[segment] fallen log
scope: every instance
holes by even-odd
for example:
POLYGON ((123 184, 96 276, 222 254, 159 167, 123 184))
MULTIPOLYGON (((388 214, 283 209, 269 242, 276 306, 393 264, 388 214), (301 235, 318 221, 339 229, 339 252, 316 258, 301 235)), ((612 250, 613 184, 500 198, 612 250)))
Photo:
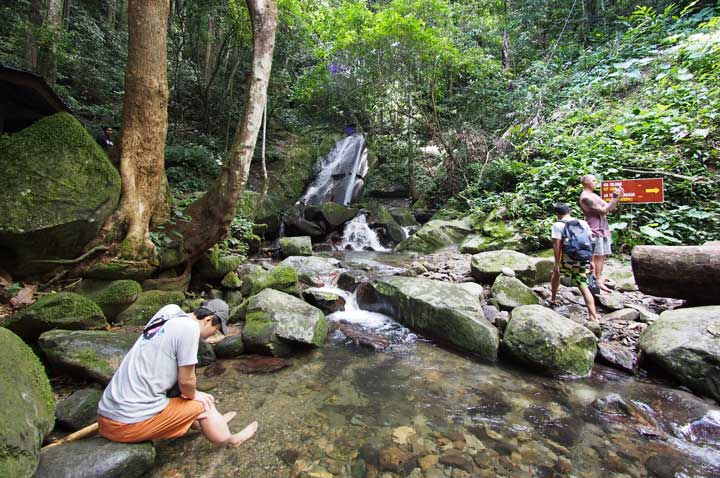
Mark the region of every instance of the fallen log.
POLYGON ((643 293, 656 296, 677 298, 686 300, 689 305, 709 305, 720 304, 720 246, 716 243, 711 243, 701 246, 636 246, 632 251, 632 268, 636 284, 643 293))

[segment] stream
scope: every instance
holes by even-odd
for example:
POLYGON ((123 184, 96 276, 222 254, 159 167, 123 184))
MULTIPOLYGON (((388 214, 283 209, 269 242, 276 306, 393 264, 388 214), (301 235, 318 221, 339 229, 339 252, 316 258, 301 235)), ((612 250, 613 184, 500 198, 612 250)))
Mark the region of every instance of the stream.
MULTIPOLYGON (((590 378, 570 381, 555 380, 526 372, 511 365, 478 363, 416 335, 385 315, 360 311, 346 292, 347 310, 328 315, 330 322, 345 322, 386 338, 392 345, 381 353, 360 347, 337 331, 331 332, 326 346, 291 358, 292 366, 272 374, 245 375, 237 366, 237 360, 220 360, 210 374, 198 369, 200 388, 210 389, 221 412, 235 410, 239 413, 230 428, 237 431, 252 420, 259 420, 258 435, 238 449, 215 448, 198 434, 157 443, 157 460, 150 477, 314 477, 414 477, 418 478, 467 477, 638 477, 711 478, 720 476, 720 407, 663 382, 645 377, 634 377, 597 364, 590 378)), ((337 254, 345 267, 359 268, 377 275, 393 273, 409 260, 394 254, 349 251, 337 254)), ((337 293, 331 277, 326 286, 337 293)))

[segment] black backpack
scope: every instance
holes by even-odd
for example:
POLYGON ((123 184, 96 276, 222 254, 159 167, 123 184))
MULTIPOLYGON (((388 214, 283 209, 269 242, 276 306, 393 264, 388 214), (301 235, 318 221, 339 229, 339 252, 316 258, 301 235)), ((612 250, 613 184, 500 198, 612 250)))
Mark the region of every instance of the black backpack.
POLYGON ((561 237, 563 254, 573 262, 587 263, 591 260, 593 253, 593 245, 588 233, 578 220, 571 220, 564 223, 566 224, 561 237))

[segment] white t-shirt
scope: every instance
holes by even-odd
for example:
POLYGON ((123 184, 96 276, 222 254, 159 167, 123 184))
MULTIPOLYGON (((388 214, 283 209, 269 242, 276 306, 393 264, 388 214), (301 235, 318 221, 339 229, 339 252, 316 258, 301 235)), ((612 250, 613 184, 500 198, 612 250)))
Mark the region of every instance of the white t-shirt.
MULTIPOLYGON (((581 219, 569 218, 569 219, 558 221, 553 224, 551 230, 551 239, 556 240, 562 239, 562 235, 566 225, 566 222, 574 220, 577 220, 585 230, 592 241, 593 237, 589 224, 586 221, 581 219)), ((572 262, 567 258, 563 257, 563 262, 572 262)))
POLYGON ((150 331, 147 335, 141 335, 125 357, 106 388, 98 407, 98 414, 121 423, 137 423, 152 417, 161 412, 168 404, 166 392, 178 382, 178 367, 196 364, 200 335, 200 327, 198 321, 182 311, 179 306, 172 304, 160 309, 150 321, 162 316, 171 318, 161 327, 150 331))

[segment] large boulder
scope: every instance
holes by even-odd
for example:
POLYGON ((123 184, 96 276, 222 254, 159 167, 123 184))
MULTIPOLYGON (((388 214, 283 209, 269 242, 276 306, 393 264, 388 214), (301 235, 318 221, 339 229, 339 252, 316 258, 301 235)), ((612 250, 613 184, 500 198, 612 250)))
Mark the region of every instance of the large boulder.
POLYGON ((38 463, 38 457, 43 438, 53 429, 55 412, 55 402, 49 382, 42 365, 31 349, 15 334, 0 327, 0 395, 1 405, 0 413, 0 477, 29 477, 33 475, 38 463))
POLYGON ((85 388, 75 392, 59 401, 56 410, 57 423, 72 430, 78 430, 93 423, 97 420, 97 407, 103 392, 97 388, 85 388))
POLYGON ((327 202, 315 207, 318 208, 311 213, 312 210, 310 206, 306 209, 306 218, 313 220, 321 219, 328 225, 330 229, 336 229, 348 221, 354 218, 359 213, 358 209, 344 206, 334 202, 327 202))
POLYGON ((496 302, 499 307, 504 310, 510 310, 525 305, 539 304, 540 300, 529 287, 517 278, 503 275, 499 275, 495 280, 492 287, 491 292, 492 299, 496 302))
POLYGON ((291 256, 313 256, 311 237, 307 236, 294 236, 292 237, 283 237, 279 239, 280 254, 283 258, 291 256))
POLYGON ((111 321, 120 313, 129 307, 138 297, 142 291, 142 287, 137 281, 131 280, 125 280, 105 281, 89 279, 83 279, 77 289, 77 293, 87 297, 100 306, 106 318, 111 321))
POLYGON ((362 309, 390 315, 411 329, 489 361, 496 361, 499 341, 497 329, 485 319, 479 298, 465 288, 456 284, 421 278, 396 276, 381 279, 362 285, 358 292, 358 301, 362 309))
POLYGON ((224 256, 220 254, 219 250, 215 249, 211 252, 203 255, 193 268, 193 280, 219 281, 226 276, 229 272, 234 271, 244 262, 245 258, 242 256, 224 256))
POLYGON ((540 305, 528 305, 515 308, 504 332, 503 341, 504 348, 519 361, 533 365, 553 375, 578 377, 590 375, 597 350, 597 339, 588 329, 540 305))
POLYGON ((294 268, 283 264, 281 264, 271 270, 267 271, 261 267, 255 267, 251 269, 246 273, 242 275, 242 282, 241 291, 242 295, 246 297, 254 295, 265 289, 275 289, 290 294, 296 295, 298 286, 298 274, 294 268))
POLYGON ((432 220, 427 223, 409 238, 396 246, 395 250, 399 252, 408 251, 430 254, 445 249, 453 249, 458 247, 473 231, 470 224, 465 220, 454 220, 450 221, 440 220, 432 220))
POLYGON ((55 267, 52 263, 32 262, 36 259, 77 257, 88 242, 95 237, 107 218, 116 208, 120 194, 120 178, 118 172, 81 123, 68 113, 58 113, 41 120, 18 133, 0 136, 0 162, 2 169, 0 176, 0 239, 0 262, 15 278, 55 267))
POLYGON ((302 296, 306 302, 320 309, 326 314, 330 314, 335 312, 344 310, 346 303, 345 298, 337 293, 319 288, 310 287, 302 291, 302 296))
POLYGON ((499 250, 479 253, 472 256, 471 263, 471 272, 473 277, 479 282, 488 284, 493 282, 497 276, 499 276, 504 269, 512 270, 516 277, 527 284, 534 284, 536 280, 537 269, 535 265, 536 260, 522 253, 511 250, 499 250))
POLYGON ((32 343, 44 332, 57 328, 71 330, 107 329, 109 326, 100 307, 91 300, 78 294, 67 292, 63 292, 45 296, 8 319, 3 325, 27 341, 32 343))
POLYGON ((143 292, 139 294, 136 301, 116 317, 116 321, 125 325, 145 325, 159 309, 168 304, 181 304, 185 298, 183 292, 172 291, 152 290, 143 292))
POLYGON ((151 442, 131 444, 112 442, 100 437, 93 437, 68 443, 58 446, 44 449, 40 455, 40 463, 34 478, 139 478, 144 476, 153 466, 155 459, 155 450, 151 442))
POLYGON ((301 344, 309 346, 320 346, 326 341, 328 330, 328 323, 323 313, 318 309, 293 296, 271 289, 266 289, 249 299, 245 319, 245 324, 242 334, 242 339, 246 349, 252 352, 284 356, 292 353, 292 344, 301 344))
POLYGON ((388 209, 389 211, 395 221, 402 227, 418 227, 420 226, 412 212, 408 208, 400 207, 393 207, 388 209))
POLYGON ((689 387, 698 393, 709 396, 720 402, 720 306, 706 306, 702 307, 664 311, 646 330, 641 336, 638 344, 643 353, 644 360, 663 369, 681 383, 689 387))
POLYGON ((138 338, 138 334, 120 331, 72 331, 56 329, 46 332, 39 337, 39 344, 49 363, 53 368, 65 374, 92 380, 103 385, 107 384, 127 353, 138 338))
POLYGON ((234 358, 244 353, 244 346, 241 333, 236 335, 231 335, 226 337, 214 345, 214 350, 217 357, 223 359, 234 358))
POLYGON ((280 265, 289 266, 296 270, 300 281, 308 285, 315 286, 320 286, 333 275, 337 273, 340 262, 336 259, 323 257, 311 256, 292 256, 283 260, 280 265))
POLYGON ((400 243, 406 239, 406 234, 402 227, 398 224, 390 212, 389 209, 382 205, 378 205, 373 208, 372 215, 372 221, 375 226, 380 225, 384 231, 384 238, 394 243, 400 243))

